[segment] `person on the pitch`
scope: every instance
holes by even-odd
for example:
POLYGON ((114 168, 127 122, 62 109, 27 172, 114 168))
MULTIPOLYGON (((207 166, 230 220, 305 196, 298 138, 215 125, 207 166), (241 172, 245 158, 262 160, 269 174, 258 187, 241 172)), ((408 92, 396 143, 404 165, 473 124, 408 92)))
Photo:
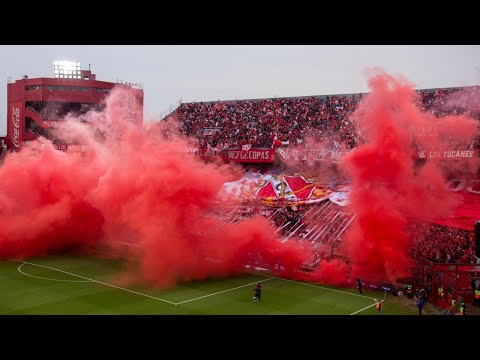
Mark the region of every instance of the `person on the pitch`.
POLYGON ((254 297, 254 301, 260 301, 261 295, 261 286, 260 281, 253 290, 255 293, 254 297))
POLYGON ((378 311, 379 316, 381 313, 382 306, 382 302, 381 299, 375 299, 376 303, 376 308, 378 311))
POLYGON ((361 280, 357 277, 357 287, 359 291, 360 294, 362 294, 362 284, 361 280))

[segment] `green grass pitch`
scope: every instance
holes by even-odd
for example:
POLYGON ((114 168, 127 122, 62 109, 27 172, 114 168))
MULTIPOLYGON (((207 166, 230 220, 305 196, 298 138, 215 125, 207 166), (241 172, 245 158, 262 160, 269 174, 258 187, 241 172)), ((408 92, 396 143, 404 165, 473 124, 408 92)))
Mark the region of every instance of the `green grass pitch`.
MULTIPOLYGON (((213 279, 183 283, 172 289, 162 290, 143 287, 128 287, 116 285, 114 279, 122 267, 117 261, 88 257, 76 256, 32 258, 27 263, 7 260, 0 262, 0 314, 196 314, 276 314, 373 315, 377 313, 373 297, 383 297, 383 293, 364 291, 364 296, 360 296, 355 289, 336 288, 292 281, 272 277, 267 274, 249 274, 223 279, 213 279), (253 301, 253 288, 257 281, 262 281, 262 298, 260 302, 253 301)), ((402 314, 416 314, 414 306, 406 306, 394 301, 393 296, 387 294, 382 311, 382 315, 402 314)))

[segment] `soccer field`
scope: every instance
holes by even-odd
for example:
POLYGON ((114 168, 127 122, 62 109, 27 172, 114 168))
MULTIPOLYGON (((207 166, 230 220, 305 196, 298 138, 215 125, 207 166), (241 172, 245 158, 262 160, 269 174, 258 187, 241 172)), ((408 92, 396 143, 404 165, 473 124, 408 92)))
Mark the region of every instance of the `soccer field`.
MULTIPOLYGON (((261 274, 246 274, 225 279, 214 279, 184 283, 179 285, 173 289, 161 290, 144 287, 129 287, 117 285, 114 279, 121 271, 121 264, 117 261, 88 257, 66 256, 31 259, 27 262, 7 260, 0 262, 0 314, 318 314, 367 315, 376 314, 374 297, 384 297, 382 293, 365 291, 362 297, 355 289, 335 288, 287 280, 261 274), (262 298, 260 302, 253 301, 253 288, 258 281, 262 282, 262 298)), ((393 296, 387 295, 381 314, 414 314, 415 310, 390 300, 393 296)))

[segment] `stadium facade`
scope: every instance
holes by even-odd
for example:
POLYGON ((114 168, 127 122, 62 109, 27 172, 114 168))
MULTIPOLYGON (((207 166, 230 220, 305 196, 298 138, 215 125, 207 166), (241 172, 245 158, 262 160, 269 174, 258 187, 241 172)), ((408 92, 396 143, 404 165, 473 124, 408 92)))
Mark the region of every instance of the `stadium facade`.
POLYGON ((29 78, 25 75, 20 79, 7 85, 7 135, 4 141, 9 151, 17 151, 28 142, 36 139, 40 136, 52 140, 56 148, 60 150, 65 150, 70 146, 74 145, 55 138, 52 129, 61 128, 64 124, 63 119, 69 114, 79 116, 93 109, 101 110, 105 106, 104 101, 111 90, 117 87, 121 87, 129 91, 126 107, 126 114, 127 120, 139 126, 143 126, 143 90, 135 84, 129 83, 116 83, 96 80, 96 75, 89 70, 81 70, 80 63, 59 61, 54 64, 54 77, 29 78))

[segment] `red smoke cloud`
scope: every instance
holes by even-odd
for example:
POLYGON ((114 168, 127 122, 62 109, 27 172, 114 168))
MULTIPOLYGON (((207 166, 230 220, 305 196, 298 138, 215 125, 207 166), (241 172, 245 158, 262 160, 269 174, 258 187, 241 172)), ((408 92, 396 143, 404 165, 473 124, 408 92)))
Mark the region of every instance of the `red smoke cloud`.
POLYGON ((413 146, 415 138, 421 150, 430 151, 434 149, 440 151, 457 149, 471 142, 476 132, 476 121, 463 116, 452 116, 436 119, 417 108, 418 96, 407 81, 379 73, 372 77, 369 82, 372 92, 364 98, 356 111, 352 116, 364 140, 363 144, 344 157, 342 164, 352 180, 351 206, 356 214, 356 219, 348 230, 344 240, 351 259, 352 273, 373 280, 392 280, 409 275, 411 262, 408 255, 412 240, 404 228, 412 218, 427 221, 449 214, 460 200, 458 196, 446 190, 444 172, 445 163, 439 158, 428 159, 425 165, 419 169, 415 167, 415 160, 419 151, 413 146), (421 128, 435 126, 437 130, 428 132, 427 136, 418 136, 421 128))
POLYGON ((180 281, 204 278, 208 276, 226 276, 243 270, 246 263, 260 256, 273 267, 273 261, 281 261, 289 274, 304 261, 308 251, 292 243, 283 244, 274 239, 266 219, 256 218, 234 225, 228 225, 204 238, 194 234, 210 231, 212 224, 206 220, 193 223, 200 213, 213 205, 213 200, 224 182, 234 180, 238 173, 238 168, 215 163, 207 164, 185 154, 185 149, 194 146, 173 131, 170 123, 145 129, 136 127, 124 120, 125 90, 117 90, 108 98, 105 111, 89 113, 80 120, 90 125, 85 127, 72 117, 65 119, 69 122, 68 131, 58 130, 55 135, 69 143, 73 142, 85 144, 85 153, 56 151, 49 141, 44 139, 26 145, 20 152, 9 154, 0 170, 2 182, 0 193, 0 258, 27 258, 70 249, 90 250, 99 246, 107 247, 108 251, 140 259, 138 265, 130 264, 127 279, 163 287, 173 286, 180 281))
MULTIPOLYGON (((194 143, 178 135, 174 120, 169 120, 162 125, 139 129, 126 121, 124 116, 126 94, 121 90, 113 91, 103 112, 91 112, 80 119, 68 118, 69 130, 58 130, 56 135, 66 141, 85 144, 86 152, 56 151, 46 139, 28 144, 20 152, 9 154, 0 168, 0 258, 27 258, 70 249, 91 250, 102 246, 111 252, 140 260, 129 264, 123 280, 163 287, 173 286, 181 281, 226 276, 243 271, 245 264, 256 259, 271 267, 279 263, 286 269, 280 273, 285 277, 335 284, 345 284, 347 270, 364 278, 390 280, 408 274, 410 262, 407 255, 411 240, 404 229, 410 218, 430 219, 447 214, 458 201, 454 194, 446 191, 441 160, 431 159, 420 169, 415 170, 412 138, 419 128, 431 126, 433 120, 415 106, 416 96, 410 84, 382 74, 370 79, 371 93, 363 99, 354 117, 364 143, 343 159, 342 166, 352 179, 351 206, 357 215, 344 240, 351 259, 352 270, 342 261, 321 262, 319 268, 308 277, 296 271, 305 260, 313 257, 309 246, 301 246, 292 239, 285 243, 279 243, 265 218, 257 217, 235 224, 228 224, 215 231, 212 220, 203 219, 195 221, 203 211, 214 205, 213 200, 224 182, 239 179, 239 167, 217 163, 205 163, 185 154, 185 148, 194 148, 194 143)), ((440 135, 422 137, 417 140, 422 151, 433 149, 452 150, 451 140, 444 137, 450 133, 467 143, 476 131, 476 121, 463 117, 434 119, 440 135)))

